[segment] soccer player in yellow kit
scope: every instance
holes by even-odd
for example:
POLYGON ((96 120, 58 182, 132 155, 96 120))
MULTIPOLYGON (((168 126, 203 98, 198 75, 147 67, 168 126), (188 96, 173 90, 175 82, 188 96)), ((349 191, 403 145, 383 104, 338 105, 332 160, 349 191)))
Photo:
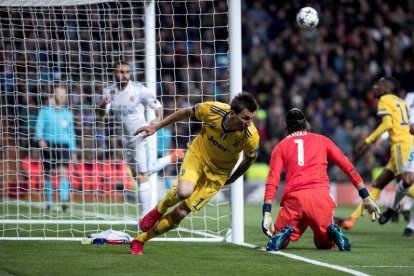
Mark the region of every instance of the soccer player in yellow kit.
MULTIPOLYGON (((377 114, 382 120, 380 125, 366 138, 364 142, 360 144, 356 147, 354 152, 356 156, 362 154, 368 147, 372 143, 378 139, 385 130, 389 132, 391 147, 391 156, 383 171, 373 183, 370 192, 371 197, 374 201, 377 200, 383 188, 395 178, 401 181, 402 171, 405 163, 408 157, 413 141, 413 137, 410 133, 409 126, 409 112, 405 101, 394 94, 399 90, 399 82, 392 77, 383 77, 373 86, 374 96, 379 99, 378 103, 377 114)), ((351 215, 345 220, 336 218, 335 222, 346 229, 350 229, 354 226, 356 218, 360 217, 361 211, 361 205, 359 205, 351 215)))
POLYGON ((143 232, 132 241, 130 253, 136 255, 142 255, 144 244, 149 240, 176 228, 183 219, 192 211, 197 212, 225 185, 232 183, 247 171, 256 158, 259 145, 259 136, 257 130, 252 121, 255 116, 258 106, 254 98, 251 94, 244 92, 235 97, 229 105, 221 102, 206 102, 197 104, 193 107, 183 108, 172 114, 159 123, 142 127, 136 131, 135 135, 144 132, 143 138, 153 134, 159 129, 179 121, 192 117, 203 122, 203 128, 194 140, 188 147, 179 175, 178 180, 169 191, 160 203, 141 220, 140 227, 143 232), (242 151, 245 157, 233 174, 230 175, 238 160, 242 151), (168 208, 176 206, 171 212, 167 213, 168 208))

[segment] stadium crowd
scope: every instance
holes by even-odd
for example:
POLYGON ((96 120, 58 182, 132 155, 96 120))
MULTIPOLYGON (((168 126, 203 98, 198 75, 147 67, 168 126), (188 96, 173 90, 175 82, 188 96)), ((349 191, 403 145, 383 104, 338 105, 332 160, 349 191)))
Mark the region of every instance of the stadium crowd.
MULTIPOLYGON (((401 83, 401 98, 407 93, 414 90, 414 35, 412 29, 414 22, 414 1, 368 0, 323 0, 311 3, 320 13, 320 22, 316 29, 308 31, 298 28, 295 20, 296 12, 305 4, 301 1, 242 0, 242 29, 243 89, 254 94, 260 105, 256 122, 261 138, 261 148, 257 162, 268 163, 273 146, 284 137, 283 115, 293 106, 304 110, 313 132, 327 135, 349 156, 355 144, 366 136, 377 124, 375 99, 371 90, 372 85, 380 76, 393 76, 401 83)), ((145 43, 143 31, 143 3, 125 2, 88 5, 94 10, 90 13, 74 7, 55 7, 46 14, 42 8, 21 9, 1 7, 0 12, 0 28, 3 36, 0 46, 0 76, 3 106, 7 106, 6 116, 9 122, 16 130, 19 147, 28 148, 39 106, 45 105, 53 83, 64 82, 68 85, 70 107, 75 113, 77 144, 81 150, 87 149, 97 154, 80 154, 80 159, 94 158, 104 159, 119 146, 110 142, 120 131, 116 124, 97 120, 94 110, 102 93, 102 89, 110 79, 111 64, 120 59, 128 60, 137 80, 143 80, 145 43), (95 149, 111 149, 101 151, 95 149)), ((157 50, 159 55, 157 77, 158 90, 167 116, 177 109, 206 100, 228 101, 228 47, 227 0, 180 3, 158 2, 156 9, 161 14, 157 18, 157 50)), ((370 180, 372 169, 382 165, 388 159, 386 143, 372 148, 355 164, 366 182, 370 180)), ((166 149, 183 148, 200 126, 193 123, 191 131, 186 124, 178 124, 176 128, 165 129, 164 144, 166 149)), ((342 180, 345 176, 331 169, 332 180, 342 180)))

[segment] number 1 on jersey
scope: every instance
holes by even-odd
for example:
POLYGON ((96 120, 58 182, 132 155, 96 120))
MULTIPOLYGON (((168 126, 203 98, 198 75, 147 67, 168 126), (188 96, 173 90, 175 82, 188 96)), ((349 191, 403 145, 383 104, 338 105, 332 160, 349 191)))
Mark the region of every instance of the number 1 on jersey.
POLYGON ((304 149, 303 140, 301 139, 296 139, 293 141, 297 144, 298 148, 298 165, 300 166, 304 166, 304 149))

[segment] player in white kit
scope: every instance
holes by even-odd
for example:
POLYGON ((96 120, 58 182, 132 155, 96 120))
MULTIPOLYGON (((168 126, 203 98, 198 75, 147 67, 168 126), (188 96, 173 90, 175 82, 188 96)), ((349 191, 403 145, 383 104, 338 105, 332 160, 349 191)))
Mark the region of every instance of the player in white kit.
POLYGON ((151 123, 160 122, 163 114, 162 104, 156 98, 155 94, 141 83, 130 80, 130 73, 129 64, 123 60, 114 65, 112 74, 115 82, 111 85, 107 86, 103 91, 103 98, 98 110, 98 114, 103 117, 111 111, 113 112, 116 121, 121 123, 126 160, 131 170, 132 174, 138 181, 138 198, 141 205, 141 210, 140 215, 143 216, 152 209, 151 198, 151 189, 147 176, 162 169, 169 164, 176 162, 177 158, 184 158, 184 153, 180 150, 176 150, 170 155, 161 158, 151 163, 151 155, 150 151, 155 149, 151 149, 147 139, 142 139, 132 134, 139 128, 150 123, 146 119, 145 113, 147 108, 155 110, 156 117, 151 123))

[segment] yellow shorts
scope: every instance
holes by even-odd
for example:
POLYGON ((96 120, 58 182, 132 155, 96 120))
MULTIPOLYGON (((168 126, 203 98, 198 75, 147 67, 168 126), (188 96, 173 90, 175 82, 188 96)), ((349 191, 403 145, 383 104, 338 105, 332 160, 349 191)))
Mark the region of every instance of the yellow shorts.
POLYGON ((402 173, 405 164, 408 158, 412 145, 413 144, 393 144, 395 145, 391 145, 391 156, 389 161, 386 165, 387 169, 394 173, 394 176, 397 176, 402 173))
POLYGON ((182 180, 189 181, 195 184, 195 188, 191 196, 184 201, 189 208, 193 211, 196 212, 200 210, 224 185, 230 173, 226 174, 220 174, 213 171, 205 165, 203 161, 201 160, 190 151, 187 151, 182 165, 180 169, 178 180, 182 180))

